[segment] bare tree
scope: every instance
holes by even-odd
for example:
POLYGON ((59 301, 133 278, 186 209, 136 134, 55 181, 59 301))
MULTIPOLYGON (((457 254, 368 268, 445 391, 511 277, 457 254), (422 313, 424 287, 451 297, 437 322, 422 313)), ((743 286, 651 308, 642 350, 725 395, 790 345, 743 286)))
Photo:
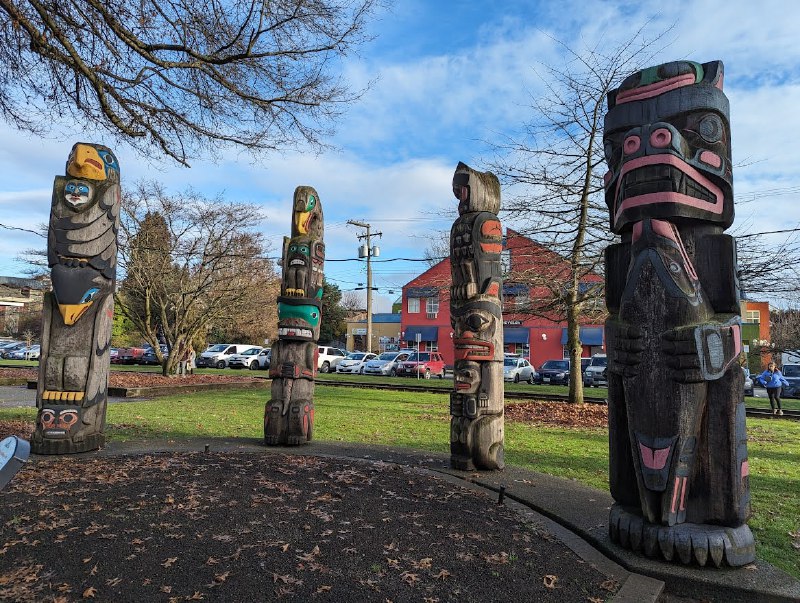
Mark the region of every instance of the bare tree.
POLYGON ((434 266, 442 260, 450 256, 450 235, 449 231, 444 231, 440 230, 431 232, 426 238, 428 243, 423 252, 423 256, 429 268, 434 266))
POLYGON ((347 316, 354 314, 365 310, 366 305, 365 302, 359 294, 354 291, 344 291, 341 296, 341 300, 339 304, 345 311, 347 316))
POLYGON ((612 239, 603 197, 603 175, 606 170, 602 134, 607 94, 631 73, 653 58, 655 44, 664 34, 652 40, 644 39, 641 29, 630 39, 615 47, 599 47, 577 51, 563 44, 567 59, 557 68, 547 67, 542 80, 546 90, 532 103, 533 119, 525 125, 520 137, 495 146, 499 156, 492 164, 492 169, 504 183, 511 186, 512 197, 504 203, 503 216, 511 217, 517 231, 553 251, 552 262, 527 275, 532 292, 550 290, 550 302, 541 308, 552 316, 563 316, 567 323, 571 368, 569 397, 572 402, 583 402, 580 356, 579 325, 585 308, 598 308, 598 296, 602 294, 603 288, 586 284, 602 272, 602 250, 612 239))
POLYGON ((263 218, 255 206, 224 202, 222 198, 208 199, 191 190, 177 195, 167 195, 158 183, 141 182, 124 193, 121 221, 119 263, 125 274, 116 299, 123 313, 153 347, 166 375, 174 373, 182 350, 197 336, 217 323, 236 321, 240 316, 252 316, 253 304, 259 303, 259 320, 269 325, 276 322, 276 299, 265 299, 264 289, 277 295, 277 278, 259 233, 249 230, 263 218), (158 343, 162 334, 170 350, 169 358, 163 359, 158 343))
POLYGON ((765 242, 763 233, 734 234, 737 241, 738 262, 740 286, 743 293, 752 299, 781 300, 789 304, 796 305, 800 291, 800 242, 797 230, 791 230, 783 242, 775 244, 765 242))
POLYGON ((365 39, 364 28, 376 0, 263 0, 222 2, 215 0, 144 1, 110 4, 97 0, 0 0, 0 10, 7 16, 0 24, 0 113, 13 126, 38 135, 51 130, 55 121, 65 117, 97 128, 146 152, 157 149, 184 165, 200 149, 214 151, 220 146, 237 145, 255 150, 283 149, 301 144, 317 148, 344 105, 355 98, 336 74, 340 60, 365 39))

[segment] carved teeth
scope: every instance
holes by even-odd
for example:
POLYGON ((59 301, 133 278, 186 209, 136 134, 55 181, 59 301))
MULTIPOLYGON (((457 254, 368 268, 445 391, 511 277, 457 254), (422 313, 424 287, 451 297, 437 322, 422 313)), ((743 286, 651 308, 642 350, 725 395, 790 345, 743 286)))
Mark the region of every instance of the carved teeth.
POLYGON ((56 400, 73 401, 78 402, 83 400, 84 396, 84 392, 48 390, 45 390, 42 395, 42 400, 56 400))

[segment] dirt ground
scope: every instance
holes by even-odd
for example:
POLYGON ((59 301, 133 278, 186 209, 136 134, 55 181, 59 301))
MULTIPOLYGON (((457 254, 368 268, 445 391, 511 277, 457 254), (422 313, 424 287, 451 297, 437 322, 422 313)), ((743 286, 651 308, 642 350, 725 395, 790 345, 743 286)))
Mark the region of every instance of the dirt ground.
POLYGON ((492 497, 417 471, 391 464, 251 452, 153 454, 111 457, 37 457, 27 463, 0 495, 0 601, 245 601, 270 600, 467 602, 472 601, 605 601, 618 587, 548 533, 492 497))

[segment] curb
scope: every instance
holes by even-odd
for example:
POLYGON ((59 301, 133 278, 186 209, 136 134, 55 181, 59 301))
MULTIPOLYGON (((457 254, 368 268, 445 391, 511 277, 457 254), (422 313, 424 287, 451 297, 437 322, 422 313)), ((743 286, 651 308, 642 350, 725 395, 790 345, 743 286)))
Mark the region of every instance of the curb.
MULTIPOLYGON (((257 381, 235 382, 205 383, 178 385, 143 387, 108 387, 107 396, 125 398, 154 397, 175 394, 223 390, 231 388, 242 389, 267 389, 271 382, 265 378, 257 381)), ((26 380, 28 389, 37 389, 37 381, 26 380)))

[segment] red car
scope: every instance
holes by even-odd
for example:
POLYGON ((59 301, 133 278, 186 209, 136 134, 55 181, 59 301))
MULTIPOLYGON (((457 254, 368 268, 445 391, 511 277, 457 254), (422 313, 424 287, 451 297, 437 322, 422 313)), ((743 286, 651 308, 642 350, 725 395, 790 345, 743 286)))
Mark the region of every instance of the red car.
POLYGON ((428 379, 433 375, 437 375, 440 379, 445 377, 445 363, 440 353, 436 352, 413 352, 409 358, 399 364, 397 368, 397 376, 418 376, 428 379))

